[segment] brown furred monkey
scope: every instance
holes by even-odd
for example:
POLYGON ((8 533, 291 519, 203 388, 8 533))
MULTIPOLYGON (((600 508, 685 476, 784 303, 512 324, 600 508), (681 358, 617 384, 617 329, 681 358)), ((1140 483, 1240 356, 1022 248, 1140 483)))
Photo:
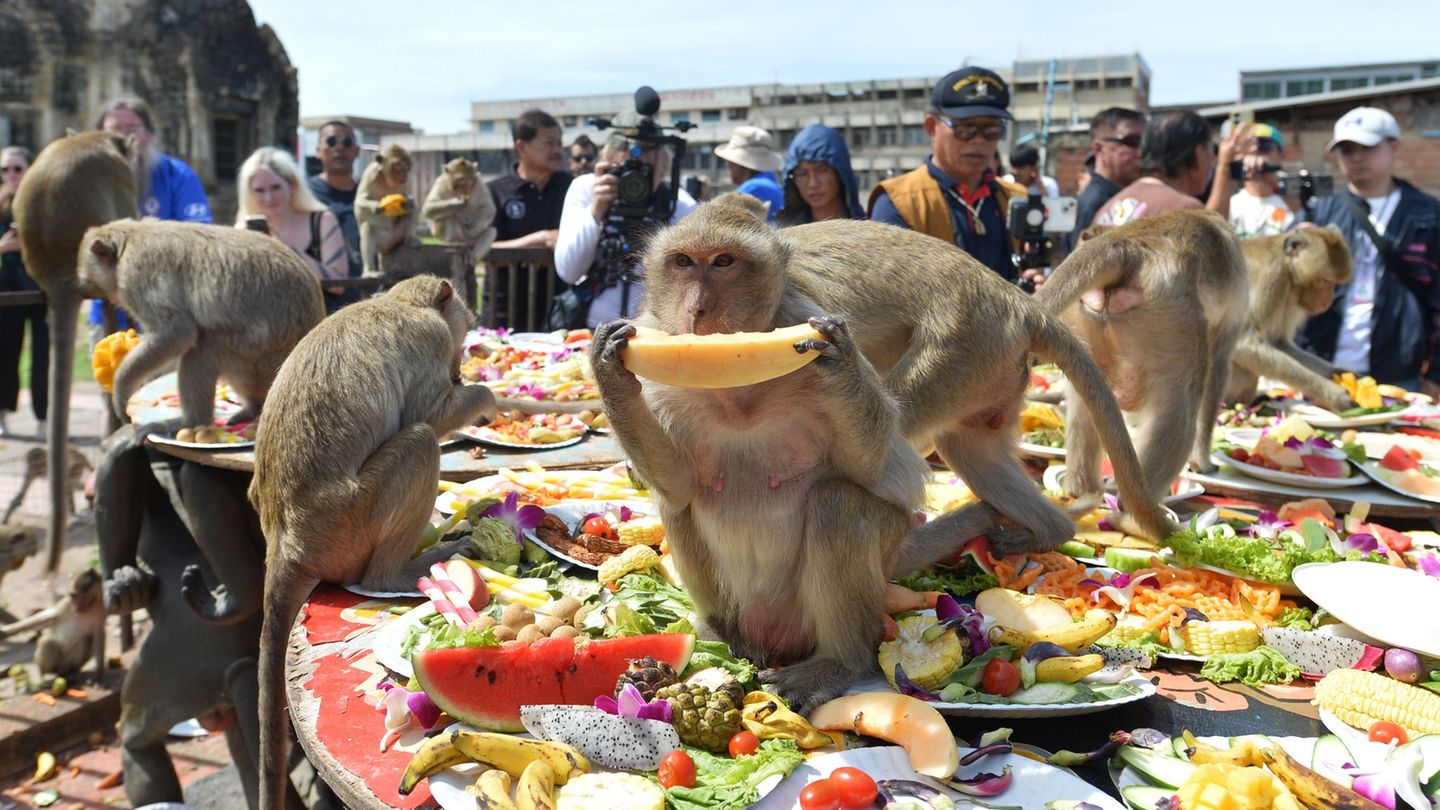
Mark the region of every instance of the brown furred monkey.
MULTIPOLYGON (((1236 238, 1222 217, 1206 211, 1180 210, 1140 219, 1086 238, 1056 269, 1036 296, 1037 302, 1063 317, 1084 340, 1106 377, 1122 410, 1134 414, 1137 450, 1146 475, 1149 497, 1160 501, 1189 460, 1199 470, 1211 470, 1210 442, 1234 350, 1245 328, 1247 289, 1244 264, 1236 238)), ((1084 400, 1070 397, 1067 407, 1066 430, 1067 465, 1066 489, 1075 495, 1101 492, 1101 447, 1096 440, 1094 415, 1084 400)))
POLYGON ((1349 282, 1353 274, 1352 256, 1341 234, 1334 227, 1301 228, 1284 234, 1246 239, 1240 243, 1249 275, 1249 326, 1234 354, 1230 381, 1225 394, 1225 402, 1248 403, 1255 397, 1259 376, 1263 375, 1286 383, 1336 413, 1356 406, 1348 393, 1331 379, 1340 369, 1329 362, 1296 346, 1292 339, 1308 318, 1330 308, 1336 286, 1349 282))
MULTIPOLYGON (((77 315, 82 300, 99 294, 79 279, 76 258, 86 228, 136 215, 137 193, 132 167, 133 141, 109 133, 89 132, 54 141, 41 151, 16 194, 12 210, 19 234, 25 269, 46 293, 52 362, 57 370, 73 368, 77 315)), ((67 524, 67 457, 71 376, 67 373, 51 373, 47 437, 50 510, 46 570, 54 572, 58 567, 67 524)))
POLYGON ((148 220, 116 222, 87 230, 80 251, 80 278, 134 315, 144 328, 139 344, 126 355, 115 373, 113 395, 115 411, 123 415, 133 393, 177 359, 179 396, 184 426, 199 426, 213 423, 216 380, 224 377, 244 404, 231 422, 247 421, 258 416, 279 366, 299 340, 326 316, 318 280, 305 262, 289 247, 265 234, 214 225, 148 220))
POLYGON ((290 630, 303 601, 317 583, 358 584, 380 591, 411 590, 432 563, 449 557, 464 544, 438 546, 411 560, 412 552, 431 513, 439 474, 438 436, 497 414, 493 394, 483 386, 467 386, 460 381, 459 362, 464 335, 473 318, 448 282, 428 275, 400 282, 383 296, 348 306, 331 316, 300 341, 277 375, 257 437, 254 477, 248 495, 258 512, 267 545, 264 616, 259 659, 261 808, 280 808, 284 784, 285 708, 284 663, 290 630))
POLYGON ((95 662, 95 679, 98 683, 103 676, 104 660, 104 628, 106 612, 103 600, 103 582, 98 569, 87 568, 74 575, 67 594, 49 607, 24 619, 0 628, 0 638, 39 629, 41 633, 37 639, 34 661, 38 674, 70 677, 79 673, 87 659, 95 662))
POLYGON ((380 207, 380 200, 392 194, 405 195, 412 161, 408 151, 396 144, 389 144, 376 154, 373 162, 366 166, 358 185, 354 205, 354 211, 358 223, 364 276, 371 277, 382 275, 382 258, 402 248, 419 246, 419 241, 416 233, 417 217, 414 201, 406 194, 406 211, 398 216, 387 215, 380 207))

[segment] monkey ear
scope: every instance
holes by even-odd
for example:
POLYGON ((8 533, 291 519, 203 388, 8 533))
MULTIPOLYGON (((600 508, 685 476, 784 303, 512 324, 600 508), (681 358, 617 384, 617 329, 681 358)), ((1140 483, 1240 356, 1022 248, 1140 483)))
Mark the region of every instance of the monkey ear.
POLYGON ((1297 232, 1293 232, 1286 235, 1283 244, 1283 253, 1292 259, 1296 257, 1304 250, 1306 241, 1304 236, 1297 232))
POLYGON ((118 251, 116 245, 101 238, 94 238, 89 247, 90 251, 103 266, 113 270, 118 262, 118 251))
POLYGON ((454 293, 452 285, 447 280, 441 280, 432 305, 436 309, 443 315, 449 306, 449 302, 453 299, 454 293))

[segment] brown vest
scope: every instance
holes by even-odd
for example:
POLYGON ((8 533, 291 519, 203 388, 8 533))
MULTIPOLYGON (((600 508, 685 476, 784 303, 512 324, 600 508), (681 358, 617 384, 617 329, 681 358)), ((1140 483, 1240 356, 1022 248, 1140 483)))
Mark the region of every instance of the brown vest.
MULTIPOLYGON (((929 171, 928 164, 923 164, 910 172, 884 180, 871 192, 867 210, 872 211, 879 194, 885 193, 906 223, 914 230, 939 238, 951 244, 957 244, 951 213, 944 192, 929 171)), ((1022 186, 997 177, 998 190, 994 197, 1001 213, 1002 222, 1008 220, 1008 207, 1010 199, 1024 197, 1029 192, 1022 186)))

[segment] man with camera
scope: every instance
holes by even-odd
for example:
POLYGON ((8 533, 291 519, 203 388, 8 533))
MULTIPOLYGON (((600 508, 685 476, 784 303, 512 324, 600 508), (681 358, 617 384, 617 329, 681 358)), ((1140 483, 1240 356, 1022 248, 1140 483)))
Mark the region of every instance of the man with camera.
POLYGON ((1392 173, 1400 145, 1400 127, 1390 112, 1363 106, 1346 113, 1335 125, 1327 151, 1336 157, 1347 186, 1331 196, 1315 198, 1312 208, 1299 214, 1315 225, 1333 225, 1343 233, 1354 257, 1354 279, 1336 290, 1336 299, 1330 310, 1311 319, 1302 333, 1302 345, 1341 367, 1433 396, 1440 396, 1440 343, 1436 339, 1440 309, 1440 202, 1392 173))
MULTIPOLYGON (((999 179, 990 165, 998 142, 1005 138, 1009 96, 1007 85, 996 73, 982 68, 968 67, 952 72, 940 80, 934 88, 923 126, 933 148, 923 165, 907 173, 884 180, 871 193, 868 208, 870 219, 926 233, 957 245, 1008 280, 1015 280, 1020 276, 1012 259, 1013 244, 1006 223, 1010 200, 1026 198, 1026 188, 999 179)), ((1025 271, 1036 284, 1043 283, 1043 272, 1037 269, 1025 271)))
POLYGON ((1284 141, 1282 133, 1271 124, 1258 123, 1253 126, 1252 134, 1255 139, 1253 154, 1263 159, 1259 165, 1250 165, 1245 172, 1242 188, 1231 197, 1228 220, 1240 238, 1279 234, 1290 228, 1295 218, 1293 211, 1299 206, 1280 194, 1280 164, 1284 141))
POLYGON ((694 199, 674 182, 672 148, 683 148, 683 139, 661 134, 651 115, 642 116, 637 112, 622 112, 605 123, 611 130, 592 173, 574 179, 566 194, 555 247, 555 269, 560 278, 575 286, 556 298, 548 316, 549 329, 588 327, 638 313, 643 299, 643 284, 631 276, 644 234, 658 223, 673 223, 684 217, 697 205, 694 199))

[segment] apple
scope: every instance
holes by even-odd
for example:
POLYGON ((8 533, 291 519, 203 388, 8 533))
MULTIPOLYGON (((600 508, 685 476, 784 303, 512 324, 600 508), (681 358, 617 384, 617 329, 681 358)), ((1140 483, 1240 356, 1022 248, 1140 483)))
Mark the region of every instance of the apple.
POLYGON ((479 611, 488 605, 490 598, 490 593, 484 581, 477 570, 464 559, 451 559, 442 564, 446 573, 456 585, 460 592, 472 609, 479 611))
POLYGON ((1314 455, 1303 455, 1301 457, 1305 470, 1316 477, 1337 479, 1348 477, 1349 473, 1347 460, 1330 458, 1314 455))

